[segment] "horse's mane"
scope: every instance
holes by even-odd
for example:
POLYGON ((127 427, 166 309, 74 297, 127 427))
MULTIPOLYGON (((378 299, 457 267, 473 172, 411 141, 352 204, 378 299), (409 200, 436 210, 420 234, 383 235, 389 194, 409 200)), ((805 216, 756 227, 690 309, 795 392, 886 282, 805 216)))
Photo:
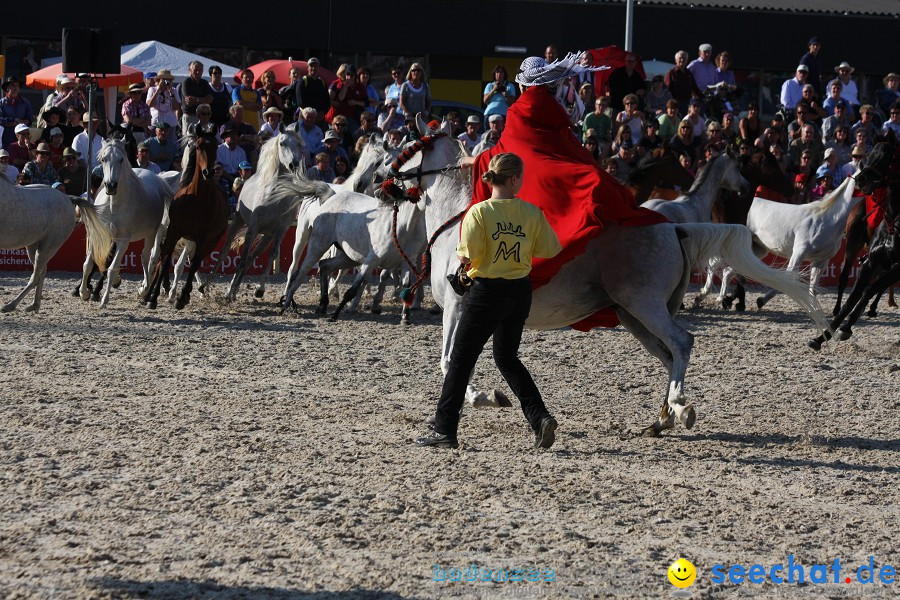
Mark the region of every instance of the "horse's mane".
POLYGON ((178 143, 183 154, 182 161, 182 174, 178 184, 180 188, 189 185, 193 179, 194 172, 196 168, 196 157, 195 152, 187 152, 189 147, 193 142, 195 144, 194 149, 196 149, 196 137, 192 135, 185 135, 180 139, 178 143), (188 161, 185 163, 185 157, 188 161))
POLYGON ((703 167, 697 175, 693 184, 687 194, 691 194, 695 192, 703 185, 709 177, 713 167, 725 154, 721 152, 720 154, 714 155, 703 167))
POLYGON ((662 149, 656 149, 643 157, 634 168, 630 170, 626 178, 627 184, 637 186, 640 179, 651 169, 664 160, 665 156, 664 152, 657 152, 662 149))
POLYGON ((831 210, 836 203, 843 197, 844 190, 849 184, 851 178, 848 177, 834 190, 828 195, 820 201, 812 202, 807 205, 811 213, 816 214, 824 214, 831 210))
POLYGON ((267 185, 273 182, 278 175, 281 168, 279 153, 279 140, 280 136, 289 136, 297 140, 300 146, 304 147, 302 136, 294 130, 285 130, 278 135, 270 138, 264 143, 260 150, 256 174, 259 175, 259 180, 263 182, 267 185))

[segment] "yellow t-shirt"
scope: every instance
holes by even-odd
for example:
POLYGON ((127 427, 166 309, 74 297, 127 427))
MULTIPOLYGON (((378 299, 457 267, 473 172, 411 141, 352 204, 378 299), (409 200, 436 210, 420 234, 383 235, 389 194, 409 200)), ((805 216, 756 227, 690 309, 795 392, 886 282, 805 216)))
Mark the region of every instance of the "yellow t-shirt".
POLYGON ((517 198, 507 199, 489 199, 476 204, 469 209, 462 224, 460 241, 457 250, 458 255, 467 257, 472 261, 468 273, 470 277, 514 279, 526 277, 531 271, 533 257, 548 258, 555 256, 562 250, 559 240, 539 208, 517 198))

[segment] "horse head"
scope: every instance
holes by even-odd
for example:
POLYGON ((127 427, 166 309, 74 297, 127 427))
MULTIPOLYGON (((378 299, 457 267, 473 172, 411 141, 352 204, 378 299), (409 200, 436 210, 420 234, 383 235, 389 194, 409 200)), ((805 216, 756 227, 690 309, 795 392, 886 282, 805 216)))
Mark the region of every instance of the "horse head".
POLYGON ((897 180, 900 175, 900 148, 890 140, 883 142, 878 142, 865 159, 859 171, 855 176, 856 187, 868 196, 877 188, 887 184, 889 180, 897 180))
POLYGON ((110 197, 116 195, 120 179, 124 176, 124 169, 132 169, 128 161, 125 142, 121 139, 113 137, 103 142, 103 146, 98 156, 103 173, 103 183, 107 193, 110 197))
POLYGON ((125 145, 125 150, 129 161, 132 167, 137 167, 137 143, 132 131, 132 124, 122 125, 116 125, 110 121, 108 121, 109 126, 107 140, 117 139, 123 141, 125 145))
POLYGON ((766 187, 784 196, 790 197, 793 193, 793 182, 782 169, 777 158, 767 150, 763 150, 741 158, 741 173, 754 189, 761 185, 766 187))
POLYGON ((721 187, 735 192, 739 194, 746 194, 752 192, 751 185, 744 177, 741 172, 741 163, 726 152, 722 152, 712 157, 707 166, 711 169, 721 169, 721 187))
POLYGON ((292 129, 289 127, 275 138, 278 146, 278 159, 281 165, 290 171, 300 168, 305 170, 305 159, 306 151, 305 144, 301 135, 297 132, 296 128, 292 129))

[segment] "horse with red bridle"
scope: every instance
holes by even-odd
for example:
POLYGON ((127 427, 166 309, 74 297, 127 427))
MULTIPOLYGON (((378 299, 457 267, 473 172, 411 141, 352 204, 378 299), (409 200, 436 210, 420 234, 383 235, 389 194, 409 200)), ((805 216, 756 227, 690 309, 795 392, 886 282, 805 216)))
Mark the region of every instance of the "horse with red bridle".
POLYGON ((187 136, 184 142, 186 152, 190 153, 188 162, 181 179, 180 186, 170 206, 168 213, 169 224, 157 263, 153 268, 153 276, 147 299, 149 308, 155 309, 163 280, 168 278, 172 255, 179 240, 183 238, 195 243, 195 250, 190 259, 190 267, 184 287, 176 304, 176 309, 181 310, 189 301, 195 275, 203 259, 212 252, 222 237, 227 224, 229 208, 225 194, 221 187, 211 180, 212 169, 217 149, 217 142, 213 132, 201 132, 196 136, 187 136))

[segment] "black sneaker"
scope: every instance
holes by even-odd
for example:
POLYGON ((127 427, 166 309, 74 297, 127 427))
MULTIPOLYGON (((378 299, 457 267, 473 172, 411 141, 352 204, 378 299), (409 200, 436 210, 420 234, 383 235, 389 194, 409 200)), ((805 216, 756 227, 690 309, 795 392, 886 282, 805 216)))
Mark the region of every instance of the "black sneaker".
POLYGON ((425 446, 445 448, 458 448, 459 444, 456 437, 444 434, 441 434, 435 431, 431 431, 428 435, 416 439, 416 443, 420 446, 425 446))
POLYGON ((555 431, 558 427, 558 424, 554 417, 548 415, 542 419, 538 428, 535 434, 535 448, 550 448, 553 444, 555 440, 555 431))

